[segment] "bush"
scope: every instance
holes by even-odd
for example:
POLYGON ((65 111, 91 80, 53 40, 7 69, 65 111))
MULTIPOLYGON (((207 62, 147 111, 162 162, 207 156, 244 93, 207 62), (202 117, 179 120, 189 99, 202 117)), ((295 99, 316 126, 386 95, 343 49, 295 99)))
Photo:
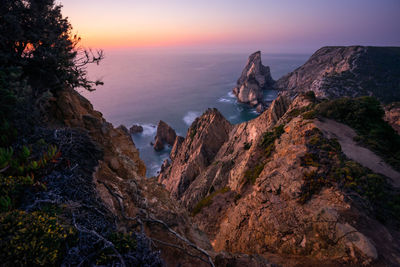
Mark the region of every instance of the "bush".
POLYGON ((298 110, 293 110, 289 117, 301 114, 304 119, 312 119, 319 116, 329 118, 348 125, 354 129, 358 135, 354 140, 371 149, 381 156, 384 160, 398 170, 400 170, 400 137, 388 123, 383 118, 384 112, 379 101, 372 97, 365 96, 357 98, 343 98, 322 102, 315 106, 310 105, 306 108, 298 110))
POLYGON ((76 238, 75 234, 72 228, 63 226, 58 222, 56 218, 41 212, 36 212, 28 213, 16 210, 11 212, 3 213, 0 216, 0 257, 4 266, 28 266, 59 265, 66 251, 67 245, 75 242, 76 238))
POLYGON ((229 187, 225 187, 221 189, 213 192, 198 202, 195 206, 192 211, 192 216, 194 216, 201 212, 201 211, 203 208, 211 205, 213 199, 216 195, 225 193, 231 190, 230 189, 229 187))
MULTIPOLYGON (((137 246, 137 242, 134 234, 130 233, 126 234, 118 232, 111 232, 107 238, 108 241, 112 242, 118 252, 122 255, 130 253, 136 250, 137 246)), ((99 265, 107 265, 111 263, 115 260, 119 261, 119 260, 113 249, 109 247, 101 251, 101 254, 97 257, 96 264, 99 265)))
POLYGON ((260 143, 259 146, 264 149, 267 158, 268 157, 269 157, 275 148, 274 143, 276 139, 280 138, 280 137, 284 132, 284 125, 282 124, 273 129, 272 131, 266 132, 264 133, 260 143))
POLYGON ((264 168, 264 164, 263 163, 259 163, 261 164, 257 165, 253 168, 249 169, 244 173, 243 182, 245 184, 249 183, 254 184, 256 180, 257 179, 264 168))

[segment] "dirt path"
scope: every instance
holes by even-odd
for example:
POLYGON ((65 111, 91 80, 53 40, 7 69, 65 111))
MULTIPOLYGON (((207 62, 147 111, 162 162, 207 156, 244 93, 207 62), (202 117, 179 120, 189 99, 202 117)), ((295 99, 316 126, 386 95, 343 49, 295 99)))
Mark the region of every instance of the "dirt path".
POLYGON ((322 121, 318 119, 315 123, 322 131, 328 138, 337 138, 342 148, 342 150, 347 157, 372 170, 373 172, 382 174, 390 178, 392 183, 396 187, 400 187, 400 173, 395 170, 389 165, 384 162, 380 157, 370 150, 364 147, 360 146, 352 139, 357 135, 355 131, 348 126, 329 119, 325 119, 322 121))

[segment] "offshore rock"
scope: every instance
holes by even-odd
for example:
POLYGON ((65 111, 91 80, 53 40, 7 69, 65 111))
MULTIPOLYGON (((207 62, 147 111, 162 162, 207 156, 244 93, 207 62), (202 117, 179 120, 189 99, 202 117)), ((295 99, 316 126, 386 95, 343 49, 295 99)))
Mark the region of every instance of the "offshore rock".
POLYGON ((233 91, 239 102, 250 104, 252 106, 256 106, 263 103, 263 90, 268 89, 272 89, 274 82, 271 76, 269 67, 262 64, 261 59, 261 52, 257 51, 249 56, 247 63, 239 79, 238 78, 237 84, 233 91))
POLYGON ((143 127, 140 125, 132 125, 129 130, 129 133, 132 134, 143 132, 143 127))
POLYGON ((171 128, 168 124, 161 120, 160 120, 157 127, 157 133, 155 137, 155 141, 153 146, 156 151, 159 151, 163 149, 165 144, 170 144, 168 145, 173 146, 174 143, 177 135, 176 134, 175 130, 171 128))

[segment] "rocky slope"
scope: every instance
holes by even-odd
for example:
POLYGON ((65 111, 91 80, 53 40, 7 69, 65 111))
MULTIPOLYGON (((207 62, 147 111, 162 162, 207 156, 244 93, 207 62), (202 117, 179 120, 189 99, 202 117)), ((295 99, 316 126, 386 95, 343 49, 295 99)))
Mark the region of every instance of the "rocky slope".
POLYGON ((353 97, 364 95, 373 95, 383 102, 400 101, 400 47, 373 47, 351 46, 349 47, 324 47, 315 52, 305 64, 288 74, 279 79, 274 88, 288 92, 291 96, 311 90, 315 93, 317 97, 329 98, 347 96, 353 97))
POLYGON ((261 104, 260 109, 263 104, 263 90, 272 88, 274 81, 271 76, 269 67, 262 64, 261 59, 261 52, 257 51, 249 56, 247 63, 241 74, 240 78, 238 79, 236 87, 233 90, 233 92, 240 102, 249 104, 253 106, 256 106, 261 104))
POLYGON ((93 177, 96 187, 96 191, 107 208, 117 220, 119 229, 126 231, 136 230, 140 225, 155 244, 154 250, 161 250, 161 255, 168 266, 195 264, 201 266, 207 266, 208 258, 200 249, 212 250, 207 237, 193 225, 187 214, 154 179, 145 178, 146 169, 129 134, 121 129, 116 129, 109 123, 104 120, 101 113, 94 110, 90 102, 73 90, 64 90, 57 95, 53 104, 51 114, 55 115, 50 123, 55 128, 68 127, 86 132, 104 154, 99 162, 93 177), (182 242, 181 237, 188 239, 182 242))
MULTIPOLYGON (((292 100, 282 95, 259 117, 251 121, 232 126, 215 110, 208 110, 191 126, 185 139, 171 156, 172 164, 159 175, 159 181, 164 184, 171 195, 191 212, 194 220, 203 231, 207 233, 215 250, 236 253, 258 254, 276 263, 288 266, 329 264, 333 266, 341 264, 370 265, 400 265, 400 248, 398 228, 388 221, 379 220, 380 216, 389 216, 385 206, 377 208, 372 200, 353 188, 370 188, 363 183, 369 183, 365 177, 375 177, 371 171, 362 166, 365 162, 358 163, 348 158, 341 148, 343 138, 331 139, 338 132, 332 132, 317 119, 307 119, 307 109, 314 101, 302 95, 292 100), (351 186, 350 176, 358 180, 351 186), (341 176, 341 172, 348 172, 347 176, 341 176), (213 141, 210 136, 220 137, 213 141), (209 148, 213 153, 204 153, 209 148), (355 169, 360 173, 354 174, 355 169)), ((390 179, 379 178, 386 191, 396 194, 397 189, 390 184, 390 179)), ((400 173, 394 172, 395 178, 400 180, 400 173)))

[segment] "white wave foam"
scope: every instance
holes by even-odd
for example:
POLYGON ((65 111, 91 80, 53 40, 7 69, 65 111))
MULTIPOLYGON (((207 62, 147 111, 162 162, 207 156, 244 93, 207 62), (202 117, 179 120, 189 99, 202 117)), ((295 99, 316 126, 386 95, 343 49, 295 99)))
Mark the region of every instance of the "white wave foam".
POLYGON ((144 128, 143 129, 142 135, 145 136, 152 136, 156 134, 157 128, 155 125, 151 124, 142 124, 140 125, 144 128))
POLYGON ((235 98, 235 96, 233 92, 231 91, 229 91, 227 95, 232 98, 235 98))
POLYGON ((235 101, 233 99, 229 99, 221 97, 221 98, 218 99, 218 102, 225 103, 232 103, 235 101))
POLYGON ((201 113, 196 111, 188 111, 186 115, 183 118, 183 120, 189 127, 195 119, 201 115, 201 113))

